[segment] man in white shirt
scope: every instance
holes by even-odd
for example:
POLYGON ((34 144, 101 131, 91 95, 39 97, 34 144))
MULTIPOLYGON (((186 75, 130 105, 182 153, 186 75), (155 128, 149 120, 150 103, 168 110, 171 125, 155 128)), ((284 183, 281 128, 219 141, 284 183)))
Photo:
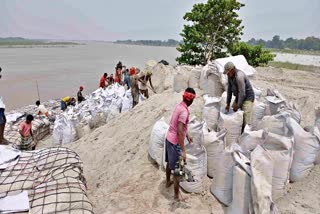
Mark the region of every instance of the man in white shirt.
POLYGON ((37 110, 37 114, 40 115, 44 115, 48 117, 49 115, 48 111, 45 107, 44 105, 40 105, 40 101, 39 100, 36 102, 37 108, 38 106, 37 110))

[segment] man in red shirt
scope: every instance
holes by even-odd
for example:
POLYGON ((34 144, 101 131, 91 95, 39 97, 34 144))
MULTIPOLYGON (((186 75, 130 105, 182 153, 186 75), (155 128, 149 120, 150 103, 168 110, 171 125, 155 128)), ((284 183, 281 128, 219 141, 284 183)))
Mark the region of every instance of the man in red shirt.
POLYGON ((103 88, 104 90, 106 87, 106 79, 108 75, 109 74, 105 73, 104 74, 101 78, 100 80, 99 87, 103 88))
MULTIPOLYGON (((27 115, 26 119, 27 120, 21 123, 19 128, 19 132, 21 136, 21 144, 20 149, 23 150, 29 150, 30 148, 31 143, 34 139, 33 140, 32 126, 32 122, 34 119, 35 118, 31 115, 27 115)), ((36 148, 32 148, 33 150, 36 148)))
MULTIPOLYGON (((171 172, 175 170, 176 165, 180 158, 180 155, 185 161, 186 157, 186 152, 184 143, 184 139, 187 138, 190 143, 192 142, 192 138, 187 134, 189 118, 189 111, 188 107, 192 104, 196 96, 196 94, 193 88, 187 88, 184 93, 183 97, 183 101, 176 106, 173 113, 170 123, 169 129, 166 137, 166 141, 165 160, 167 162, 166 171, 166 187, 168 188, 172 183, 170 179, 171 172)), ((175 200, 182 200, 179 197, 179 187, 180 177, 174 174, 174 180, 173 178, 174 188, 174 196, 175 200)))

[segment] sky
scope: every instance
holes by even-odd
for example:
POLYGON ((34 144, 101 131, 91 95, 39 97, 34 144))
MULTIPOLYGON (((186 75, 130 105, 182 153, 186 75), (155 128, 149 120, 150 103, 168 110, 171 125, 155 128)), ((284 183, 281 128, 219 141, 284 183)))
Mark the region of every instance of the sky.
MULTIPOLYGON (((181 40, 180 33, 185 23, 182 17, 186 12, 191 10, 193 5, 200 2, 205 2, 205 0, 0 0, 0 37, 21 37, 37 39, 80 40, 96 40, 109 41, 129 39, 137 40, 140 39, 160 40, 173 39, 181 40)), ((244 34, 242 39, 246 41, 252 38, 272 39, 273 35, 280 35, 281 38, 304 38, 308 36, 313 36, 320 37, 320 0, 239 0, 247 5, 239 11, 244 27, 244 34)))

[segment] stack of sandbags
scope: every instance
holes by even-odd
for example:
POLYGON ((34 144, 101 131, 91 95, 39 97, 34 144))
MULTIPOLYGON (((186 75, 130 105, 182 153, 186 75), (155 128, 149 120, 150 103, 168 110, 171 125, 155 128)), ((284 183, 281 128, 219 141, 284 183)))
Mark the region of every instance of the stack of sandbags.
POLYGON ((268 132, 265 130, 251 131, 249 126, 247 125, 244 130, 244 131, 240 137, 239 140, 239 144, 241 147, 244 154, 248 157, 250 157, 251 152, 258 146, 256 145, 263 145, 268 135, 268 132))
POLYGON ((223 130, 224 128, 228 131, 226 137, 226 146, 228 146, 234 143, 238 143, 238 140, 241 134, 242 127, 243 123, 243 111, 238 111, 236 112, 224 113, 220 112, 220 115, 218 127, 219 130, 223 130))
POLYGON ((67 119, 64 115, 61 115, 56 117, 53 133, 54 143, 59 145, 73 142, 78 139, 77 133, 75 128, 71 122, 71 121, 67 119))
POLYGON ((121 109, 121 113, 123 113, 127 112, 132 109, 133 104, 133 100, 131 91, 131 87, 129 90, 127 90, 123 98, 122 103, 121 109))
POLYGON ((148 152, 150 157, 160 166, 162 165, 163 161, 164 146, 166 138, 166 136, 169 126, 164 120, 164 118, 161 118, 160 120, 156 122, 152 129, 150 137, 149 146, 148 152))
POLYGON ((202 112, 202 120, 206 122, 208 129, 212 130, 217 131, 217 126, 218 126, 220 111, 219 113, 220 107, 221 98, 213 97, 209 97, 208 95, 204 95, 205 104, 204 105, 202 112))
MULTIPOLYGON (((0 162, 0 166, 2 170, 0 174, 0 200, 10 200, 7 196, 13 196, 24 191, 28 191, 29 204, 30 208, 29 213, 57 213, 62 212, 73 213, 93 213, 93 207, 86 194, 85 180, 83 176, 83 165, 78 155, 69 149, 63 148, 51 148, 32 152, 26 152, 18 153, 16 157, 6 161, 5 164, 0 162)), ((2 155, 14 152, 14 150, 0 146, 0 152, 2 155)))
POLYGON ((193 193, 200 193, 204 191, 205 190, 204 179, 206 177, 207 173, 207 156, 205 148, 202 145, 193 143, 185 146, 186 150, 186 161, 187 165, 185 167, 190 171, 193 176, 194 181, 190 182, 188 181, 184 181, 180 182, 180 187, 186 191, 186 192, 193 193))

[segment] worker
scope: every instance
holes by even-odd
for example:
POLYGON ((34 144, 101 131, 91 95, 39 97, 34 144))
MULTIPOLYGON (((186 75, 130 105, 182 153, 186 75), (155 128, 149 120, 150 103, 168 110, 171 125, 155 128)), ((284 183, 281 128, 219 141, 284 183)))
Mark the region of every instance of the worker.
POLYGON ((37 102, 36 100, 37 111, 37 115, 45 115, 47 118, 49 115, 48 110, 46 109, 44 105, 41 105, 39 99, 37 102))
POLYGON ((120 60, 116 66, 116 70, 115 75, 114 82, 117 83, 121 84, 122 74, 122 62, 121 64, 120 60))
MULTIPOLYGON (((136 69, 133 67, 131 67, 130 70, 130 78, 131 92, 133 100, 133 106, 132 106, 133 108, 138 104, 139 100, 139 91, 138 80, 138 76, 136 72, 136 69)), ((138 68, 137 70, 139 71, 138 68)))
MULTIPOLYGON (((23 150, 30 150, 30 146, 33 140, 34 140, 32 130, 32 122, 34 119, 35 118, 31 115, 27 115, 26 119, 27 120, 21 123, 19 128, 19 132, 21 136, 21 144, 20 149, 23 150)), ((35 145, 32 149, 33 150, 35 149, 35 145)))
POLYGON ((127 87, 127 89, 130 89, 130 76, 129 69, 126 69, 124 72, 124 83, 127 87))
POLYGON ((113 77, 113 74, 112 74, 107 78, 107 82, 109 86, 110 85, 114 84, 115 81, 113 77))
POLYGON ((242 131, 242 133, 246 124, 251 124, 251 119, 253 108, 253 103, 255 99, 255 95, 251 84, 245 73, 237 69, 235 66, 232 62, 229 62, 225 64, 224 68, 224 72, 228 77, 227 103, 226 108, 225 108, 228 113, 230 109, 230 105, 232 98, 232 93, 235 97, 235 101, 232 105, 233 111, 236 111, 235 112, 239 109, 241 109, 244 113, 242 131))
POLYGON ((82 94, 83 89, 84 91, 84 87, 82 86, 80 86, 79 91, 77 93, 77 97, 78 103, 80 103, 85 100, 84 96, 82 94))
MULTIPOLYGON (((165 161, 167 162, 166 169, 166 187, 169 188, 172 183, 170 180, 171 173, 175 171, 178 161, 179 163, 180 156, 184 160, 186 160, 186 151, 184 143, 185 137, 192 144, 192 138, 188 134, 189 111, 188 107, 192 104, 196 96, 196 94, 193 88, 187 88, 183 95, 183 99, 175 108, 172 115, 169 128, 167 134, 166 138, 165 155, 165 161)), ((173 174, 174 194, 174 199, 179 201, 184 199, 179 198, 179 185, 180 179, 179 175, 173 174)))
POLYGON ((106 74, 105 72, 101 78, 100 77, 99 87, 105 89, 106 87, 106 80, 108 76, 107 72, 106 74))
POLYGON ((72 105, 74 106, 76 101, 75 98, 68 96, 61 99, 61 110, 64 111, 68 108, 66 107, 72 105))
POLYGON ((5 105, 2 100, 0 96, 0 145, 6 144, 5 142, 4 135, 4 131, 6 123, 5 109, 5 105))
POLYGON ((143 94, 148 100, 149 96, 147 84, 149 82, 151 88, 154 92, 154 87, 153 87, 151 78, 152 74, 152 72, 148 71, 144 73, 144 72, 141 73, 139 79, 139 89, 141 94, 143 94))

